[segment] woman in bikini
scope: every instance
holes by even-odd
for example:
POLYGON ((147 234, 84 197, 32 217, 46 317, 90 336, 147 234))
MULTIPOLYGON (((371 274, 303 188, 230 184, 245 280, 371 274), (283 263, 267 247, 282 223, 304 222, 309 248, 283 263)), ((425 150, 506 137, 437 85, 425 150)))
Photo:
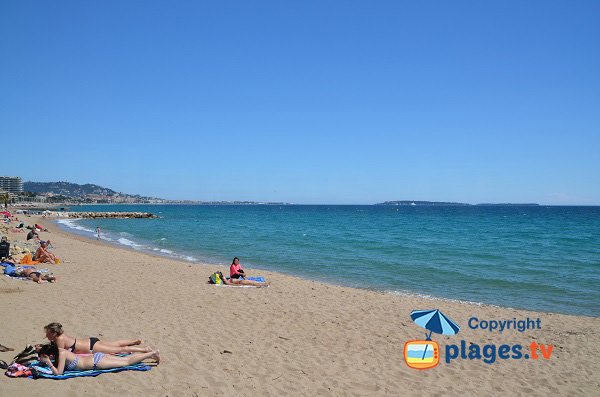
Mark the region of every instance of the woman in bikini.
POLYGON ((54 375, 61 375, 66 371, 79 371, 117 368, 136 364, 151 358, 159 365, 160 357, 159 351, 151 351, 144 353, 135 353, 128 356, 121 357, 103 353, 97 352, 92 355, 80 355, 58 347, 53 344, 46 344, 41 347, 38 354, 40 361, 46 364, 52 371, 54 375))
POLYGON ((111 341, 100 340, 95 337, 80 339, 64 334, 61 323, 51 323, 44 327, 45 333, 48 340, 54 344, 60 349, 64 349, 76 353, 95 353, 97 352, 114 354, 119 353, 150 352, 151 348, 143 346, 139 346, 144 342, 139 339, 111 341))
POLYGON ((56 280, 56 277, 51 274, 43 274, 34 268, 29 268, 17 267, 15 274, 15 276, 22 277, 26 277, 31 278, 34 282, 38 283, 42 283, 43 281, 47 281, 53 284, 56 280))

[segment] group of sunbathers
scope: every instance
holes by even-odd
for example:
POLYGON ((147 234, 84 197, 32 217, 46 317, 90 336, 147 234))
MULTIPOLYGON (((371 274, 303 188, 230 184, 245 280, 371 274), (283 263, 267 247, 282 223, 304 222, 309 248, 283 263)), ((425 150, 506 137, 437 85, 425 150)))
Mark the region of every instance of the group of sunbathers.
MULTIPOLYGON (((14 257, 10 251, 10 244, 6 236, 2 236, 0 243, 0 259, 5 267, 12 265, 11 271, 5 273, 15 277, 22 277, 29 278, 38 284, 44 281, 55 282, 57 278, 51 274, 39 270, 32 266, 39 263, 50 264, 56 264, 60 262, 58 257, 48 250, 51 244, 50 240, 44 241, 40 241, 40 244, 33 256, 30 254, 25 254, 21 259, 16 253, 14 257)), ((34 230, 38 228, 41 230, 47 230, 36 224, 34 230)))
POLYGON ((112 341, 101 340, 95 337, 87 338, 77 338, 65 334, 60 323, 53 322, 44 327, 45 334, 50 343, 36 346, 40 362, 46 364, 51 370, 54 375, 61 375, 66 371, 77 371, 111 369, 137 364, 147 359, 152 359, 157 365, 160 361, 160 355, 159 351, 143 345, 143 340, 135 339, 112 341), (132 353, 125 356, 117 356, 118 353, 132 353))

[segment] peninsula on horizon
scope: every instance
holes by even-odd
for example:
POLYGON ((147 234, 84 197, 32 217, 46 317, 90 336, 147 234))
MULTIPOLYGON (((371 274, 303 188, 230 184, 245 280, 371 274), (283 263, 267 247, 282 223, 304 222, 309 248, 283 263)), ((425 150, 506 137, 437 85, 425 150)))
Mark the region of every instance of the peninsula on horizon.
POLYGON ((538 206, 541 204, 535 203, 487 203, 473 204, 453 202, 422 201, 414 200, 402 200, 398 201, 386 201, 382 203, 378 203, 374 205, 404 206, 538 206))

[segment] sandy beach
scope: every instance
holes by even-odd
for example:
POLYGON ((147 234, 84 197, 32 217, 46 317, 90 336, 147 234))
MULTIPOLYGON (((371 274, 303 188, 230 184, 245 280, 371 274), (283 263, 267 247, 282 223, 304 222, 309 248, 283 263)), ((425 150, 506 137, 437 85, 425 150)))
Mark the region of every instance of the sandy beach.
MULTIPOLYGON (((15 352, 0 353, 0 359, 8 361, 28 344, 44 342, 44 324, 60 321, 68 334, 81 337, 96 336, 107 339, 140 338, 161 351, 162 363, 148 372, 125 372, 62 381, 0 378, 0 396, 310 396, 535 395, 586 396, 597 395, 600 385, 600 318, 563 315, 390 294, 325 284, 261 270, 261 274, 273 283, 268 289, 217 287, 206 283, 207 277, 215 270, 229 271, 222 267, 178 261, 121 248, 63 232, 49 219, 30 217, 24 220, 30 224, 37 222, 51 230, 40 237, 52 240, 53 250, 63 261, 58 265, 47 265, 59 279, 55 284, 40 284, 0 277, 0 317, 3 321, 0 344, 15 348, 15 352), (424 338, 425 330, 414 324, 409 315, 413 309, 440 309, 462 327, 455 336, 432 335, 441 346, 442 360, 437 367, 426 370, 410 369, 404 361, 403 350, 405 341, 424 338), (469 344, 522 345, 528 348, 532 342, 553 346, 551 357, 534 360, 500 359, 489 365, 481 359, 457 358, 446 364, 444 347, 449 344, 459 345, 462 340, 469 344), (520 332, 512 329, 501 332, 469 328, 468 323, 473 316, 481 320, 503 320, 541 318, 541 328, 520 332)), ((8 233, 11 242, 26 240, 24 233, 8 233)))

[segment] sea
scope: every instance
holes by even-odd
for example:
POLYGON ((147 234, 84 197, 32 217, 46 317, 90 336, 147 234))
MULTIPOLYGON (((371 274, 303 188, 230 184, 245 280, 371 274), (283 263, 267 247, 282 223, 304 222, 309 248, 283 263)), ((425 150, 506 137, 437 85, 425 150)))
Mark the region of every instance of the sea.
POLYGON ((57 222, 66 230, 94 239, 96 226, 101 228, 103 239, 121 246, 196 263, 213 263, 216 270, 227 271, 227 267, 236 256, 257 275, 264 269, 333 284, 375 290, 393 294, 406 294, 546 312, 553 312, 600 317, 600 207, 550 206, 417 206, 373 205, 94 205, 73 207, 71 211, 142 211, 157 214, 158 219, 64 219, 57 222))

